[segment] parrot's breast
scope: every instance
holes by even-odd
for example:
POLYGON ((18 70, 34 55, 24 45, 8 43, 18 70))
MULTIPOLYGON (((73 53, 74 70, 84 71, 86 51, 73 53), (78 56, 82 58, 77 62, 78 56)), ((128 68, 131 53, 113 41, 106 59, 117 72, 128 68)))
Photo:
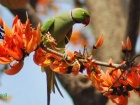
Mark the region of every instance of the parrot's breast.
POLYGON ((64 40, 66 35, 67 35, 67 34, 71 29, 74 24, 74 23, 75 22, 64 19, 60 18, 55 18, 54 24, 53 25, 50 30, 49 30, 52 35, 55 39, 57 43, 58 43, 64 40))

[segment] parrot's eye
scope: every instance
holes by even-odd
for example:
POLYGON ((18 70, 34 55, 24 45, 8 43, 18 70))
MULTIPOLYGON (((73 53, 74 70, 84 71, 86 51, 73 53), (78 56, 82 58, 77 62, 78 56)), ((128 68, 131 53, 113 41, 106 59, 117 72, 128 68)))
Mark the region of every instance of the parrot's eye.
POLYGON ((83 11, 83 15, 86 15, 85 11, 84 13, 83 11))

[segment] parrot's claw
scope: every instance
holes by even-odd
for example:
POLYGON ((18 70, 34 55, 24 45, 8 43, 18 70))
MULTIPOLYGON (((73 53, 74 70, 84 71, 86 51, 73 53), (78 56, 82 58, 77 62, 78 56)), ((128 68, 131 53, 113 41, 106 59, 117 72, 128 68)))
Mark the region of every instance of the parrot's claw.
POLYGON ((63 59, 69 66, 73 66, 75 63, 75 61, 71 62, 70 58, 66 53, 64 54, 63 55, 63 59))
POLYGON ((66 61, 68 57, 68 56, 65 52, 63 55, 63 57, 66 61))

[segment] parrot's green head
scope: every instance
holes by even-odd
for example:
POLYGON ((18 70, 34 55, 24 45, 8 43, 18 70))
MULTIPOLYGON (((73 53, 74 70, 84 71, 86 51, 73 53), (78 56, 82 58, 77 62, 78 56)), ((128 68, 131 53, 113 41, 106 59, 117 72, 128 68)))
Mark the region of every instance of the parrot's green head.
POLYGON ((76 9, 72 9, 71 12, 71 16, 73 20, 77 23, 81 23, 85 25, 86 26, 89 24, 90 20, 90 15, 88 11, 82 8, 74 8, 76 9))

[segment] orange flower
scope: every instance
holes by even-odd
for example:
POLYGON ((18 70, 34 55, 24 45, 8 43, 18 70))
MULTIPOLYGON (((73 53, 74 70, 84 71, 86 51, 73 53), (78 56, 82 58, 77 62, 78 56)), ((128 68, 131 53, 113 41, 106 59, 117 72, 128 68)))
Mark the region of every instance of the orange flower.
POLYGON ((5 34, 4 35, 4 39, 2 43, 1 41, 1 46, 0 46, 2 50, 2 46, 3 47, 5 52, 9 57, 13 57, 13 59, 18 60, 20 60, 27 56, 28 54, 35 50, 40 43, 41 39, 40 38, 40 25, 38 25, 37 30, 33 29, 30 25, 30 23, 29 19, 27 20, 25 24, 22 24, 18 18, 18 16, 16 16, 13 22, 13 24, 12 29, 11 29, 7 26, 5 22, 4 23, 3 25, 5 34))
POLYGON ((119 95, 121 96, 111 95, 109 97, 113 103, 115 103, 117 105, 127 105, 128 103, 128 97, 127 96, 119 95))
POLYGON ((93 62, 92 63, 92 58, 90 57, 88 58, 87 59, 88 63, 84 63, 83 65, 84 65, 87 71, 88 78, 92 81, 93 86, 95 86, 98 90, 103 91, 103 86, 101 85, 104 80, 102 78, 102 73, 100 72, 102 72, 97 65, 93 62))
POLYGON ((4 44, 0 42, 0 64, 8 64, 13 61, 12 57, 9 56, 6 51, 3 45, 4 44))
POLYGON ((101 74, 101 78, 105 81, 102 82, 102 86, 104 87, 108 87, 109 88, 113 83, 112 78, 109 71, 105 71, 107 72, 105 74, 102 70, 101 74))
POLYGON ((40 66, 48 66, 54 61, 61 61, 62 59, 62 57, 60 57, 52 53, 47 53, 46 51, 39 47, 35 52, 33 59, 36 64, 40 66))
POLYGON ((61 74, 66 74, 67 72, 67 70, 69 65, 65 62, 61 61, 54 61, 51 65, 50 63, 50 68, 54 71, 61 74))
MULTIPOLYGON (((120 77, 122 73, 120 69, 116 69, 114 70, 114 67, 113 69, 114 71, 110 72, 112 74, 110 74, 112 81, 112 83, 116 83, 112 86, 116 87, 121 85, 122 83, 121 79, 122 81, 122 77, 120 77), (119 80, 117 79, 120 78, 119 80)), ((110 70, 109 69, 109 71, 110 71, 110 70)))
MULTIPOLYGON (((122 84, 122 80, 124 82, 122 77, 120 77, 122 73, 121 69, 118 69, 111 67, 105 72, 108 72, 111 78, 112 84, 115 83, 113 86, 114 87, 121 86, 122 84), (120 78, 120 79, 119 80, 119 78, 120 78)), ((113 63, 113 60, 111 58, 109 61, 110 65, 114 64, 113 63)), ((124 63, 123 61, 122 64, 124 63)))
POLYGON ((102 72, 101 71, 98 66, 99 65, 96 65, 93 61, 92 63, 92 58, 90 59, 87 58, 88 63, 83 63, 83 64, 87 69, 87 73, 90 78, 90 75, 94 72, 96 73, 94 74, 98 74, 102 72))
POLYGON ((128 91, 128 95, 112 95, 112 92, 110 91, 108 91, 103 94, 103 95, 108 97, 111 101, 117 105, 127 105, 128 103, 128 98, 130 93, 128 91))
POLYGON ((79 39, 81 39, 81 35, 82 36, 80 32, 78 31, 74 31, 71 36, 71 37, 70 41, 75 45, 79 44, 79 39))
POLYGON ((135 66, 131 68, 134 73, 135 73, 135 77, 136 77, 139 84, 140 86, 140 63, 135 66))
POLYGON ((72 69, 72 73, 74 76, 78 75, 80 68, 80 63, 77 61, 76 61, 72 69))
POLYGON ((122 40, 122 50, 125 54, 126 52, 127 51, 131 51, 132 50, 132 46, 131 41, 129 37, 128 36, 125 44, 122 40))
POLYGON ((101 74, 99 73, 100 74, 96 73, 91 73, 89 78, 92 82, 92 85, 96 87, 99 91, 103 91, 104 90, 102 85, 100 84, 104 81, 101 77, 101 74))
POLYGON ((122 40, 122 51, 125 51, 126 50, 126 46, 122 40))
MULTIPOLYGON (((5 22, 1 22, 3 24, 3 28, 5 33, 3 35, 4 38, 3 41, 0 42, 0 51, 1 49, 0 56, 0 64, 9 64, 13 61, 16 61, 12 67, 11 65, 11 69, 3 71, 7 74, 11 75, 15 74, 19 72, 23 65, 23 61, 25 57, 29 55, 32 51, 36 50, 41 41, 40 34, 40 23, 38 26, 36 31, 33 27, 32 29, 29 19, 28 18, 25 24, 21 23, 21 22, 18 18, 18 16, 17 15, 14 19, 12 27, 12 29, 11 29, 7 26, 5 22)), ((0 20, 1 21, 2 21, 2 19, 0 20)))
POLYGON ((80 64, 78 63, 73 64, 75 65, 70 65, 65 62, 62 61, 58 62, 59 61, 55 61, 54 63, 50 64, 50 67, 52 70, 61 74, 67 74, 72 73, 74 76, 78 75, 80 68, 80 64), (56 63, 57 62, 57 65, 56 63))
POLYGON ((136 73, 132 71, 130 74, 129 72, 126 79, 128 83, 129 84, 134 88, 138 88, 140 85, 138 80, 137 73, 136 73))
MULTIPOLYGON (((46 51, 42 50, 44 49, 38 48, 35 52, 33 58, 34 61, 37 65, 42 66, 47 66, 49 64, 45 64, 44 61, 46 60, 46 56, 44 55, 46 55, 46 51)), ((48 60, 50 61, 49 58, 48 60)))
POLYGON ((131 42, 129 37, 127 37, 126 46, 128 51, 131 51, 132 49, 132 47, 131 42))
POLYGON ((0 18, 0 26, 3 26, 3 21, 1 17, 0 18))
POLYGON ((18 42, 16 37, 14 36, 13 36, 10 38, 5 37, 3 44, 3 48, 4 47, 6 52, 8 53, 6 54, 10 56, 14 58, 13 59, 17 60, 21 60, 23 58, 23 54, 22 50, 20 46, 21 46, 19 42, 18 42))
POLYGON ((34 57, 34 61, 37 65, 44 66, 50 66, 51 69, 56 72, 61 74, 72 73, 73 75, 77 75, 78 74, 80 69, 80 65, 78 61, 75 61, 74 57, 74 53, 71 52, 67 50, 67 52, 69 56, 70 57, 66 60, 62 59, 63 57, 56 55, 52 53, 48 53, 44 50, 40 48, 38 48, 35 52, 34 57))
MULTIPOLYGON (((137 65, 131 68, 131 72, 129 72, 125 81, 134 88, 139 88, 140 84, 140 64, 137 65)), ((127 73, 126 71, 125 75, 127 73)))
POLYGON ((86 38, 84 37, 80 31, 74 31, 72 34, 71 38, 70 39, 70 43, 71 41, 74 45, 78 45, 79 44, 83 46, 88 44, 86 43, 88 43, 86 38))
POLYGON ((110 98, 112 102, 116 104, 117 105, 127 105, 128 101, 128 97, 130 97, 129 92, 129 91, 133 90, 139 95, 140 95, 139 90, 140 90, 139 86, 140 86, 139 80, 140 78, 140 65, 138 64, 131 68, 131 72, 129 72, 126 70, 116 69, 116 70, 113 68, 111 68, 105 72, 107 73, 101 74, 103 81, 103 82, 99 85, 103 87, 104 91, 104 95, 110 98), (108 90, 107 88, 108 86, 108 90))
POLYGON ((13 27, 16 27, 14 28, 18 35, 17 37, 19 41, 23 44, 23 47, 25 47, 25 52, 29 54, 30 53, 36 49, 37 45, 39 45, 41 40, 40 35, 40 24, 38 25, 37 30, 33 29, 30 25, 31 25, 29 20, 28 18, 25 24, 23 24, 21 23, 17 16, 16 16, 13 23, 13 27))
POLYGON ((80 63, 76 60, 74 58, 74 53, 73 53, 69 51, 67 51, 67 52, 69 56, 69 58, 64 60, 64 59, 61 58, 63 57, 60 57, 52 53, 46 53, 46 58, 44 59, 47 59, 43 62, 47 61, 50 62, 47 66, 49 65, 52 70, 58 73, 63 74, 67 74, 71 73, 76 76, 79 72, 80 68, 80 63))
POLYGON ((102 44, 104 39, 103 35, 100 35, 100 36, 97 41, 93 47, 95 49, 99 48, 102 44))

